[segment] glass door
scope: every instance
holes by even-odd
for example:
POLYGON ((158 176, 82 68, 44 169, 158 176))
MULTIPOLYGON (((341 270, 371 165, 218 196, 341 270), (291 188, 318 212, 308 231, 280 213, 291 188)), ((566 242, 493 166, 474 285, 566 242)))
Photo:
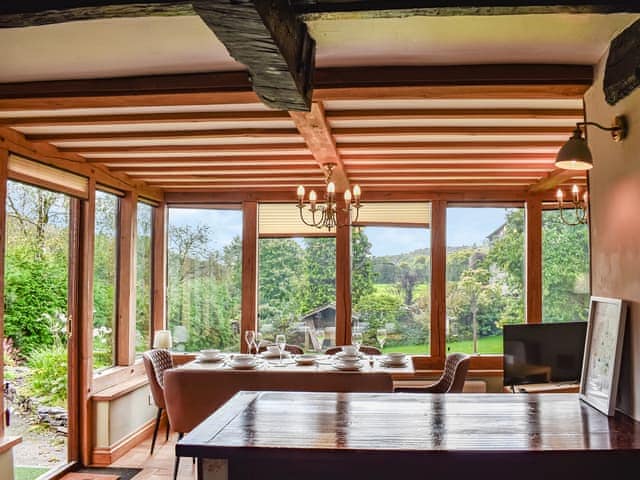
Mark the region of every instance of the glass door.
POLYGON ((69 415, 69 353, 71 346, 69 331, 69 289, 71 223, 70 206, 74 200, 67 195, 9 180, 7 187, 5 272, 4 361, 5 394, 10 411, 7 435, 20 435, 23 441, 14 450, 16 478, 31 480, 45 473, 62 467, 70 461, 69 436, 73 428, 73 415, 69 415))

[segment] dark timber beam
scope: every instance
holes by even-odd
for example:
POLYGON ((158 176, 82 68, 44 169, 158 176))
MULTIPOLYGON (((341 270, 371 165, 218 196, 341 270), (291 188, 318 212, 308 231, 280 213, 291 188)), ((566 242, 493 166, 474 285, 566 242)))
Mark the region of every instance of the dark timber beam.
POLYGON ((295 13, 303 14, 305 20, 347 17, 354 18, 354 14, 359 18, 399 18, 411 16, 450 16, 473 15, 479 16, 569 13, 577 14, 594 13, 598 14, 615 13, 629 13, 640 12, 640 5, 636 2, 630 2, 626 0, 530 0, 526 1, 494 0, 290 0, 295 13))
POLYGON ((313 88, 313 78, 315 63, 315 42, 310 36, 305 23, 300 20, 292 13, 287 0, 217 0, 215 1, 195 1, 193 6, 202 19, 225 45, 232 57, 247 66, 255 92, 265 104, 276 109, 300 111, 310 111, 313 88))
MULTIPOLYGON (((497 65, 333 68, 316 70, 314 78, 314 98, 320 100, 366 98, 415 98, 428 96, 439 98, 581 98, 594 79, 592 66, 531 64, 527 65, 503 64, 497 65)), ((253 91, 246 72, 217 72, 212 73, 165 75, 96 79, 6 83, 0 83, 0 109, 17 110, 44 109, 216 104, 227 103, 234 104, 255 103, 260 100, 253 91)))

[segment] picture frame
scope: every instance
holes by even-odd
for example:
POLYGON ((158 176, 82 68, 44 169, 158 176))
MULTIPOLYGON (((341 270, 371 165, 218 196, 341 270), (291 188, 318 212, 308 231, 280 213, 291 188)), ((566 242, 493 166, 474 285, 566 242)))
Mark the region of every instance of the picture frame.
POLYGON ((578 398, 611 417, 615 413, 623 341, 627 311, 627 303, 619 298, 591 297, 579 394, 578 398))

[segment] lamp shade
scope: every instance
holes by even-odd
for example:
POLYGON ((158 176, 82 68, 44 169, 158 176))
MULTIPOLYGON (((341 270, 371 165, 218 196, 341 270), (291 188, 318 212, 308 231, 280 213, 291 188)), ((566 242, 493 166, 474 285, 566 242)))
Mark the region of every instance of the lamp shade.
POLYGON ((157 330, 154 336, 153 347, 156 348, 167 349, 171 349, 172 345, 172 339, 170 330, 157 330))
POLYGON ((587 170, 593 168, 592 156, 586 141, 582 136, 580 129, 576 129, 571 137, 562 147, 558 152, 555 162, 556 167, 569 170, 587 170))

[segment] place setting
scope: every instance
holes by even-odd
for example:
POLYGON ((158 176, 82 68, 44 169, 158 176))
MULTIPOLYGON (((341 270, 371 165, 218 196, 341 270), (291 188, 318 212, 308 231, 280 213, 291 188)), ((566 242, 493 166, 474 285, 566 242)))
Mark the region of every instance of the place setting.
POLYGON ((381 358, 381 364, 383 367, 398 368, 407 367, 407 354, 400 352, 390 352, 381 358))
POLYGON ((250 354, 234 354, 229 360, 226 365, 233 369, 238 370, 249 370, 254 369, 262 364, 254 355, 250 354))
POLYGON ((195 361, 199 363, 214 363, 222 361, 226 358, 224 354, 218 349, 202 349, 199 353, 195 361))

